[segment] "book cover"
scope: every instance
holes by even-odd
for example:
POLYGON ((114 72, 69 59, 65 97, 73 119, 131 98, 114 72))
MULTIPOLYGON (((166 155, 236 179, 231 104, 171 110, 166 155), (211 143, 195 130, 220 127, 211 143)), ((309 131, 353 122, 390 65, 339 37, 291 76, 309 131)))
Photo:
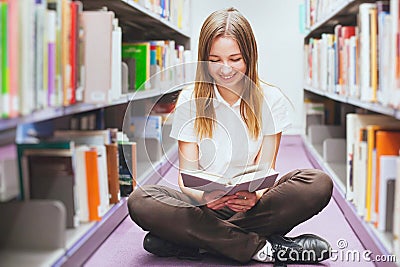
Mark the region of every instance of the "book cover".
MULTIPOLYGON (((135 90, 145 90, 145 82, 149 79, 150 73, 150 43, 143 42, 145 43, 126 43, 122 44, 122 57, 125 61, 126 59, 130 59, 134 59, 135 65, 135 90)), ((128 61, 128 66, 130 67, 129 61, 128 61)), ((131 68, 129 70, 130 73, 132 71, 131 68)))
POLYGON ((34 51, 34 83, 33 87, 35 100, 34 101, 34 109, 39 110, 43 109, 47 107, 47 90, 44 84, 46 81, 46 77, 44 73, 45 54, 44 53, 46 42, 45 36, 46 36, 45 28, 46 20, 46 3, 43 1, 35 1, 34 13, 34 19, 35 23, 34 30, 34 42, 35 46, 34 51))
POLYGON ((81 25, 80 24, 80 17, 83 10, 83 4, 79 1, 70 1, 71 17, 71 23, 70 21, 71 29, 70 33, 71 35, 69 45, 69 49, 70 51, 69 56, 69 60, 71 67, 70 84, 71 90, 71 94, 69 97, 69 104, 73 104, 77 102, 76 95, 76 91, 78 87, 79 67, 79 49, 81 48, 79 44, 79 33, 81 25))
POLYGON ((67 214, 66 222, 67 228, 76 228, 79 224, 77 213, 78 208, 76 198, 74 168, 73 159, 73 155, 71 151, 67 149, 39 149, 34 150, 28 150, 24 151, 23 161, 26 161, 28 173, 27 177, 29 186, 29 199, 53 199, 61 201, 65 206, 67 214))
POLYGON ((123 142, 118 144, 119 168, 119 181, 120 193, 122 197, 128 196, 134 189, 136 185, 137 181, 137 154, 136 156, 137 151, 136 142, 123 142))
POLYGON ((18 1, 9 1, 8 4, 8 41, 9 71, 9 89, 10 97, 9 101, 10 109, 10 117, 16 117, 19 112, 19 106, 18 102, 19 100, 18 96, 19 80, 19 76, 18 72, 19 66, 19 51, 18 47, 19 41, 19 34, 18 27, 19 13, 18 1))
POLYGON ((83 11, 82 14, 83 40, 84 68, 85 78, 84 76, 83 93, 84 102, 93 104, 104 103, 110 102, 109 95, 111 88, 111 72, 112 61, 111 57, 112 51, 112 24, 114 17, 114 12, 110 11, 83 11))
POLYGON ((4 146, 0 146, 0 202, 4 201, 8 201, 17 197, 19 193, 18 175, 16 146, 13 144, 4 146))
POLYGON ((56 62, 57 54, 56 40, 57 32, 57 24, 56 26, 57 15, 56 11, 52 10, 48 10, 46 18, 47 34, 47 38, 46 42, 47 46, 47 78, 47 106, 53 107, 57 105, 57 94, 56 85, 57 79, 56 72, 56 68, 57 60, 56 62))
POLYGON ((79 220, 82 222, 89 222, 89 209, 88 202, 89 196, 92 192, 88 191, 87 179, 86 162, 86 151, 88 151, 91 149, 87 146, 77 146, 75 152, 75 170, 76 184, 78 199, 78 204, 79 208, 78 213, 79 220))
POLYGON ((359 7, 359 17, 360 55, 360 97, 362 101, 370 101, 372 98, 372 91, 373 93, 372 84, 372 79, 371 75, 372 73, 371 50, 372 49, 371 42, 372 38, 371 33, 371 21, 370 10, 376 8, 375 3, 362 3, 359 7))
POLYGON ((392 231, 393 215, 393 207, 394 201, 392 193, 394 194, 394 181, 396 177, 397 165, 396 167, 397 156, 382 156, 379 158, 380 166, 381 166, 379 174, 380 177, 379 182, 379 194, 381 198, 379 200, 379 208, 378 219, 376 224, 377 228, 381 231, 392 231))
POLYGON ((89 221, 100 221, 101 219, 100 211, 101 207, 101 201, 100 190, 99 177, 98 158, 98 153, 96 149, 91 149, 85 152, 86 173, 87 185, 88 209, 89 221))
POLYGON ((20 189, 21 199, 26 199, 29 193, 28 184, 24 177, 26 176, 26 172, 24 170, 22 162, 22 158, 25 150, 40 149, 69 149, 73 150, 75 147, 75 143, 71 141, 61 140, 63 141, 45 142, 35 143, 31 144, 26 143, 22 144, 17 144, 17 149, 18 169, 19 173, 20 189))
MULTIPOLYGON (((374 212, 379 215, 381 211, 380 208, 380 202, 385 196, 380 195, 380 186, 382 182, 386 182, 385 180, 381 182, 380 179, 389 179, 386 177, 382 177, 380 176, 383 166, 380 165, 381 162, 380 159, 383 156, 398 156, 400 147, 400 130, 395 131, 383 130, 378 130, 376 133, 376 189, 374 193, 375 195, 374 212)), ((380 223, 375 223, 376 227, 380 223)))
POLYGON ((400 157, 397 157, 396 167, 397 165, 396 171, 395 192, 394 206, 393 231, 393 249, 394 253, 396 256, 400 256, 400 157))
POLYGON ((7 16, 8 10, 8 6, 7 2, 0 2, 0 83, 1 87, 0 96, 0 102, 2 107, 0 107, 1 117, 5 118, 9 117, 10 113, 9 96, 10 98, 9 92, 10 88, 9 87, 9 68, 8 59, 7 38, 7 34, 8 36, 7 29, 8 29, 7 24, 8 21, 7 16))
POLYGON ((353 187, 354 197, 353 201, 356 208, 358 216, 364 216, 365 212, 366 194, 367 160, 368 149, 367 140, 367 131, 365 127, 361 127, 359 130, 358 139, 354 146, 353 167, 353 187))
POLYGON ((182 177, 183 183, 186 187, 209 192, 219 190, 226 192, 227 195, 232 195, 239 191, 247 191, 252 192, 273 186, 279 173, 272 169, 264 168, 254 165, 240 173, 233 175, 230 177, 224 177, 220 175, 199 170, 193 171, 189 171, 183 170, 180 172, 182 177))
POLYGON ((114 143, 106 145, 107 161, 108 186, 109 190, 110 198, 109 200, 110 204, 114 204, 119 202, 120 200, 119 176, 119 164, 118 145, 114 143))

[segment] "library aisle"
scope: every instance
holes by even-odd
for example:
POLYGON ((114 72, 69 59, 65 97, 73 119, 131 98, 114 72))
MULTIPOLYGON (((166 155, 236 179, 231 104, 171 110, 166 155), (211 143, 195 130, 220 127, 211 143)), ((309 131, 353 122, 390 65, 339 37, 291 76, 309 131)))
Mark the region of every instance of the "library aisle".
MULTIPOLYGON (((130 220, 129 215, 93 255, 86 263, 84 267, 115 266, 189 266, 229 266, 240 265, 238 263, 228 260, 215 257, 207 254, 202 261, 193 261, 179 260, 175 258, 162 258, 154 256, 145 251, 142 246, 143 237, 146 233, 130 220)), ((287 236, 295 236, 304 233, 314 233, 319 235, 328 240, 332 246, 333 253, 331 258, 317 265, 298 265, 301 266, 364 266, 362 267, 374 266, 373 262, 368 262, 364 260, 362 255, 368 248, 364 248, 344 216, 333 197, 327 207, 316 217, 312 218, 291 231, 287 236), (360 255, 360 259, 357 258, 356 254, 360 255)), ((282 174, 297 168, 313 168, 312 164, 309 160, 301 137, 294 135, 284 135, 282 140, 277 162, 277 170, 282 174)), ((160 184, 176 187, 177 168, 172 167, 160 184)), ((268 266, 270 265, 251 261, 248 266, 268 266)))

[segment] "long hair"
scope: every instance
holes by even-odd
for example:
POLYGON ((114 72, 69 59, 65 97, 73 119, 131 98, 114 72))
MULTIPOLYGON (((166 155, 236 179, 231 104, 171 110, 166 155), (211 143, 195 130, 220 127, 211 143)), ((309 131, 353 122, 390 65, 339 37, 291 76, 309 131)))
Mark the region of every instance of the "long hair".
POLYGON ((215 112, 213 104, 214 95, 213 80, 208 71, 206 62, 209 60, 209 55, 213 40, 218 37, 225 36, 232 38, 237 42, 244 61, 247 66, 243 84, 244 86, 240 106, 240 114, 246 125, 251 137, 255 139, 258 137, 261 131, 261 109, 263 94, 260 85, 257 66, 258 54, 256 41, 250 24, 244 16, 234 8, 229 8, 213 12, 205 21, 202 26, 200 33, 198 47, 198 59, 199 63, 196 70, 196 79, 194 91, 194 96, 196 103, 196 110, 195 129, 196 133, 200 139, 208 137, 212 137, 215 124, 215 112))

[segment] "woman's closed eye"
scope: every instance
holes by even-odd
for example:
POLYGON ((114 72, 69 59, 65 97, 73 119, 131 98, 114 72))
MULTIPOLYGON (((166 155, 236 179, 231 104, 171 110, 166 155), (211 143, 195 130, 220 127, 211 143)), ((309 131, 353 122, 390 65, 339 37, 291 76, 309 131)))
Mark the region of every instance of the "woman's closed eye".
MULTIPOLYGON (((221 62, 221 60, 217 59, 209 59, 210 62, 214 63, 221 62)), ((240 58, 237 58, 229 59, 233 62, 237 62, 241 60, 242 60, 241 56, 240 58)))

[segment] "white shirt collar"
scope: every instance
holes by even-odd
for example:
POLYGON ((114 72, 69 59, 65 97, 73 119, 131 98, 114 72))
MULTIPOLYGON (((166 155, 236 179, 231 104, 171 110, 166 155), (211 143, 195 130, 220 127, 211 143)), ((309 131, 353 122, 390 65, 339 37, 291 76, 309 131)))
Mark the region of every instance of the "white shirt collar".
POLYGON ((221 95, 215 83, 213 84, 215 95, 216 101, 214 101, 214 107, 218 107, 219 104, 222 103, 229 107, 236 107, 240 106, 241 98, 240 98, 232 105, 229 104, 221 95))

